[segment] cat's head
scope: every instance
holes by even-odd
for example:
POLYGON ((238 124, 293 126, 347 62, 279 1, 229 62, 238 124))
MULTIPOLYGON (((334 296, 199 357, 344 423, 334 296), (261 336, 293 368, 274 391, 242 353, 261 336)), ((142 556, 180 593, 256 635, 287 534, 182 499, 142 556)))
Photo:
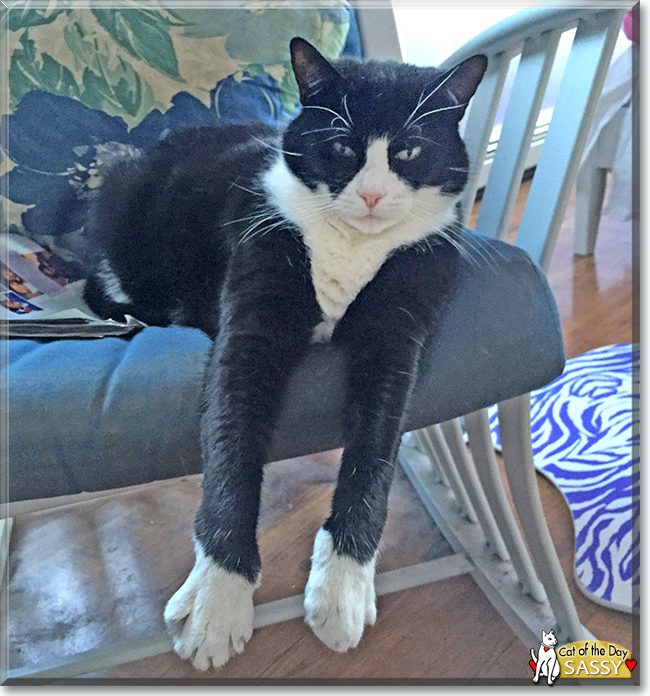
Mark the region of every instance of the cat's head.
POLYGON ((558 640, 554 633, 552 629, 548 634, 544 630, 542 633, 542 644, 549 647, 552 647, 556 645, 558 640))
POLYGON ((330 63, 307 41, 296 37, 291 43, 292 64, 300 91, 302 111, 285 132, 283 143, 286 166, 313 193, 314 203, 322 213, 362 233, 375 234, 401 223, 428 225, 447 214, 468 179, 468 157, 458 131, 458 124, 486 69, 487 57, 480 55, 474 56, 448 71, 396 63, 361 62, 346 60, 330 63))

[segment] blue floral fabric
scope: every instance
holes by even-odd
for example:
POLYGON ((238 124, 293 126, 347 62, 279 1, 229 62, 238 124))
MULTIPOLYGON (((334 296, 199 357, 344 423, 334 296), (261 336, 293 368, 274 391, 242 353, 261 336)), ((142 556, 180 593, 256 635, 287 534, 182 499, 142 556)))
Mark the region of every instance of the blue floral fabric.
POLYGON ((292 36, 304 36, 331 59, 339 56, 346 42, 351 13, 345 0, 331 0, 313 9, 259 0, 236 9, 187 9, 172 0, 155 0, 137 7, 106 9, 105 4, 91 1, 88 8, 77 8, 68 0, 57 0, 44 8, 29 2, 7 11, 6 51, 10 56, 8 76, 11 113, 1 115, 2 153, 0 189, 11 227, 59 250, 62 246, 82 258, 87 251, 83 226, 89 203, 101 181, 103 171, 114 159, 137 155, 138 151, 177 130, 198 126, 262 121, 279 127, 287 123, 298 107, 298 91, 290 65, 288 46, 292 36))

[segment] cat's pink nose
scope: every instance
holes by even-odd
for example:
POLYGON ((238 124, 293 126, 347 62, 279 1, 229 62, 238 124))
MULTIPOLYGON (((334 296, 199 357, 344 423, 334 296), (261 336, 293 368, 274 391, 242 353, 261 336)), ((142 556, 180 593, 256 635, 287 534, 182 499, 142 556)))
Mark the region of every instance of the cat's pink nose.
POLYGON ((383 198, 385 194, 377 192, 365 192, 359 194, 366 204, 369 209, 371 209, 375 207, 379 201, 383 198))

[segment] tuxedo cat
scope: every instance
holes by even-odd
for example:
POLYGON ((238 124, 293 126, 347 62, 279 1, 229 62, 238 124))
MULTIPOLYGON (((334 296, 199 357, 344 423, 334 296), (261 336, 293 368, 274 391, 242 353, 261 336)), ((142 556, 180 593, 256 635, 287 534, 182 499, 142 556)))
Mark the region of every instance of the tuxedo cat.
POLYGON ((552 629, 549 633, 542 631, 542 641, 537 657, 533 649, 531 649, 531 667, 534 663, 535 669, 535 673, 533 680, 536 684, 541 676, 546 676, 548 685, 552 685, 554 681, 560 673, 560 665, 555 650, 558 640, 552 629))
POLYGON ((154 325, 176 323, 201 328, 215 339, 204 380, 201 435, 204 469, 202 500, 194 523, 195 565, 185 583, 170 599, 164 614, 177 653, 200 669, 219 666, 241 651, 253 632, 253 594, 261 575, 256 530, 266 452, 289 377, 313 342, 331 341, 347 360, 346 443, 330 514, 317 534, 305 596, 306 621, 325 644, 338 652, 357 646, 365 626, 376 621, 374 570, 403 420, 425 340, 435 337, 436 323, 454 289, 463 246, 457 199, 467 180, 468 158, 457 127, 486 69, 487 58, 476 55, 447 72, 395 63, 327 61, 307 42, 296 37, 289 48, 303 108, 283 133, 265 125, 194 129, 171 135, 140 157, 119 163, 107 175, 98 194, 91 226, 103 252, 86 289, 86 300, 101 316, 122 318, 126 312, 154 325))

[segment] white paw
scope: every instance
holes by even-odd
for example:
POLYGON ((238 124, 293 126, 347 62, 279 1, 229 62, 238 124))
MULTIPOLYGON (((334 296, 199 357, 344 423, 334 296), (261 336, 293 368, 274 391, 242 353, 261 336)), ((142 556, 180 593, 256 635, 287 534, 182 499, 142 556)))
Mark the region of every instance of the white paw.
POLYGON ((211 558, 207 556, 199 544, 195 542, 196 562, 186 581, 168 602, 164 612, 164 620, 174 640, 174 650, 182 659, 190 659, 195 668, 203 670, 224 665, 233 654, 241 653, 252 634, 254 610, 253 601, 254 585, 240 575, 223 569, 211 558))
POLYGON ((330 533, 321 528, 315 538, 311 570, 305 590, 305 602, 306 621, 320 640, 333 650, 343 652, 357 646, 361 638, 365 625, 374 625, 376 617, 375 590, 374 586, 375 558, 363 565, 349 557, 339 554, 335 551, 330 533))

